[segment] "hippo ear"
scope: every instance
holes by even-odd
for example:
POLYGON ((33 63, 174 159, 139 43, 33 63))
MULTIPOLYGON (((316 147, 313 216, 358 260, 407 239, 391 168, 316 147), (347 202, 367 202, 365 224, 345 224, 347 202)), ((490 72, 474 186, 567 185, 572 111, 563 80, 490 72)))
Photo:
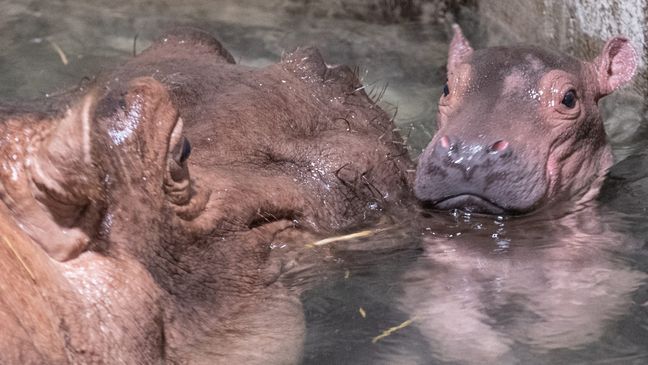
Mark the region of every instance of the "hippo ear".
POLYGON ((63 118, 52 121, 53 126, 48 135, 39 143, 28 163, 31 179, 32 195, 37 201, 32 204, 25 202, 21 219, 28 234, 39 243, 50 256, 60 261, 68 260, 77 256, 86 248, 90 239, 88 233, 96 222, 96 218, 88 207, 94 202, 98 201, 101 194, 99 180, 92 163, 90 140, 90 131, 95 97, 91 94, 84 97, 80 103, 69 108, 63 118))
POLYGON ((595 65, 597 73, 601 97, 609 94, 621 86, 623 86, 631 80, 635 73, 637 65, 637 57, 636 52, 628 39, 624 37, 615 37, 607 41, 602 53, 595 59, 595 65))
POLYGON ((459 65, 467 61, 467 60, 472 54, 473 50, 468 41, 464 36, 459 25, 455 24, 452 26, 454 33, 454 35, 450 44, 448 55, 448 71, 450 72, 454 69, 459 65))
POLYGON ((55 195, 58 200, 73 205, 86 203, 90 182, 86 174, 92 167, 90 132, 92 118, 94 95, 86 95, 80 103, 68 109, 65 115, 62 119, 54 121, 55 125, 47 137, 43 140, 34 157, 31 170, 34 183, 39 187, 55 195))

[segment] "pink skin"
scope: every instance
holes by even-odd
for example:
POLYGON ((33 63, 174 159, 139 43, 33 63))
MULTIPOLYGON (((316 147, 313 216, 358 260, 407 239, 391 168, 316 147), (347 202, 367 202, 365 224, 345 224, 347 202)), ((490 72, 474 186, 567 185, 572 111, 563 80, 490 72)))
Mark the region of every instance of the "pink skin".
POLYGON ((534 47, 496 47, 474 51, 456 24, 448 56, 448 82, 439 102, 438 131, 419 159, 415 188, 417 198, 429 206, 442 209, 457 208, 475 212, 498 214, 513 214, 528 213, 561 201, 581 202, 595 197, 612 160, 598 106, 599 100, 630 81, 636 70, 636 52, 625 37, 615 37, 609 40, 598 57, 590 62, 578 60, 568 56, 534 47))
MULTIPOLYGON (((438 361, 466 364, 496 364, 525 363, 517 357, 522 344, 534 354, 555 350, 582 349, 605 334, 613 318, 627 314, 635 292, 646 281, 646 275, 621 263, 609 254, 623 245, 624 239, 602 227, 594 209, 575 209, 568 214, 557 206, 565 201, 568 209, 595 197, 612 159, 597 103, 600 99, 631 80, 636 66, 636 55, 626 38, 611 38, 595 60, 587 62, 535 47, 497 47, 474 51, 455 25, 455 34, 449 49, 447 87, 439 100, 438 131, 419 159, 414 192, 424 205, 439 209, 459 208, 468 211, 502 215, 537 213, 532 217, 505 224, 506 229, 489 219, 458 219, 447 216, 448 224, 439 224, 445 215, 432 215, 427 224, 434 233, 423 237, 424 255, 403 277, 402 311, 416 319, 417 335, 429 344, 431 352, 438 361), (497 247, 488 241, 495 238, 497 247)), ((407 363, 429 363, 430 359, 416 358, 407 363)), ((400 357, 384 363, 406 363, 400 357)), ((415 350, 399 352, 415 357, 415 350)))

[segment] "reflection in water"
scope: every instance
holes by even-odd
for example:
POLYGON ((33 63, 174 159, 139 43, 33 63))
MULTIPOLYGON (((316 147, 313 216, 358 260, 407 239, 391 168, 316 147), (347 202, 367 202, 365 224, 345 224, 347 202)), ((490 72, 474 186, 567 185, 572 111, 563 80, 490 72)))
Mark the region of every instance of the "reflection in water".
POLYGON ((639 298, 645 290, 647 274, 632 257, 641 254, 641 241, 614 231, 614 220, 601 220, 596 207, 585 207, 559 218, 535 216, 518 218, 478 217, 460 213, 435 213, 419 219, 419 228, 410 231, 410 240, 415 241, 421 236, 420 247, 395 252, 370 265, 354 265, 356 258, 344 260, 351 275, 345 279, 338 279, 306 295, 307 320, 312 326, 307 343, 307 363, 324 363, 332 358, 338 363, 427 364, 431 363, 494 364, 530 364, 586 362, 593 363, 600 359, 642 363, 648 356, 644 343, 646 338, 645 297, 639 298), (412 325, 375 344, 370 341, 384 329, 412 319, 412 325), (357 314, 360 307, 367 311, 367 319, 357 314), (343 317, 347 321, 330 322, 332 317, 343 317), (638 321, 632 315, 643 312, 643 318, 638 321), (640 337, 625 337, 628 332, 640 337))
POLYGON ((402 301, 406 310, 419 318, 419 329, 430 343, 437 357, 444 360, 478 364, 512 362, 519 356, 513 348, 517 344, 527 347, 532 351, 542 353, 558 349, 576 350, 598 340, 612 321, 628 312, 632 304, 632 295, 646 278, 646 274, 630 267, 616 259, 616 251, 628 249, 625 238, 604 228, 593 210, 587 208, 556 220, 526 219, 486 222, 476 229, 474 219, 465 216, 459 217, 445 237, 425 236, 425 254, 406 276, 405 295, 402 301))
MULTIPOLYGON (((307 330, 303 360, 304 364, 445 363, 518 363, 525 364, 596 363, 648 363, 648 288, 645 280, 648 264, 644 246, 647 235, 648 179, 636 171, 644 171, 646 156, 636 156, 613 170, 613 178, 603 191, 601 207, 591 207, 554 219, 539 217, 501 219, 436 213, 427 217, 403 218, 404 223, 375 236, 348 243, 331 245, 334 261, 324 269, 316 264, 293 270, 286 278, 302 296, 307 330), (413 323, 372 344, 372 338, 411 319, 413 323)), ((349 19, 320 18, 287 11, 285 0, 251 1, 108 1, 59 2, 33 1, 0 3, 0 100, 40 97, 72 88, 92 76, 123 61, 145 48, 161 31, 177 24, 197 25, 217 35, 240 63, 259 66, 277 61, 283 51, 311 44, 321 49, 327 60, 360 66, 365 83, 378 97, 388 83, 380 104, 388 111, 398 110, 396 120, 416 156, 431 137, 443 78, 447 39, 442 27, 417 24, 378 25, 349 19)), ((624 112, 611 115, 612 131, 622 131, 624 112)), ((615 145, 616 150, 631 156, 645 145, 615 145)))

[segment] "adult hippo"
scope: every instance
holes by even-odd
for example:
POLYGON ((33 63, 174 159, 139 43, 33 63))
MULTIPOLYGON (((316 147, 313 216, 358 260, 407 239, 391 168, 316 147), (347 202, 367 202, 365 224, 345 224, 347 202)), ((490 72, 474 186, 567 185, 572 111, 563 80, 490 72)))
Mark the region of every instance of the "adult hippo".
MULTIPOLYGON (((438 130, 419 160, 414 191, 424 208, 424 254, 401 280, 405 285, 400 308, 411 316, 418 332, 404 343, 423 340, 431 356, 443 361, 465 364, 515 364, 565 361, 537 355, 553 351, 565 353, 582 349, 605 336, 609 325, 627 313, 633 304, 633 294, 646 280, 647 274, 624 263, 616 254, 634 248, 635 240, 611 229, 601 218, 594 199, 613 160, 597 105, 600 99, 631 80, 636 66, 636 53, 625 37, 609 39, 598 57, 591 62, 578 60, 565 54, 531 46, 493 47, 474 51, 456 25, 448 55, 448 81, 439 100, 438 130), (436 213, 429 210, 454 210, 454 215, 436 213)), ((398 359, 389 356, 386 363, 429 364, 431 360, 413 351, 398 349, 398 359)))
POLYGON ((285 289, 278 277, 290 264, 277 253, 283 245, 303 245, 318 236, 367 223, 410 196, 407 174, 412 165, 389 117, 368 98, 354 73, 348 67, 327 65, 315 49, 301 49, 284 57, 280 63, 259 70, 234 64, 232 56, 211 36, 194 29, 179 29, 160 38, 151 47, 116 70, 64 98, 25 107, 9 106, 0 108, 2 168, 0 174, 2 241, 0 245, 0 316, 3 326, 0 336, 0 364, 119 363, 131 364, 174 363, 298 363, 304 327, 298 293, 285 289))

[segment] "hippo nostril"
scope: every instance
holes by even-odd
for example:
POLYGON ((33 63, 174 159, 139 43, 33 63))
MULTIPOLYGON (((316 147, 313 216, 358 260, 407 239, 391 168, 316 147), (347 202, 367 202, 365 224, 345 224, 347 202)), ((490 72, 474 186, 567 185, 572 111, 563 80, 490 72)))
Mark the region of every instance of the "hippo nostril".
POLYGON ((506 150, 508 148, 509 144, 507 141, 503 140, 499 140, 493 144, 489 147, 488 152, 493 154, 502 152, 506 150))

